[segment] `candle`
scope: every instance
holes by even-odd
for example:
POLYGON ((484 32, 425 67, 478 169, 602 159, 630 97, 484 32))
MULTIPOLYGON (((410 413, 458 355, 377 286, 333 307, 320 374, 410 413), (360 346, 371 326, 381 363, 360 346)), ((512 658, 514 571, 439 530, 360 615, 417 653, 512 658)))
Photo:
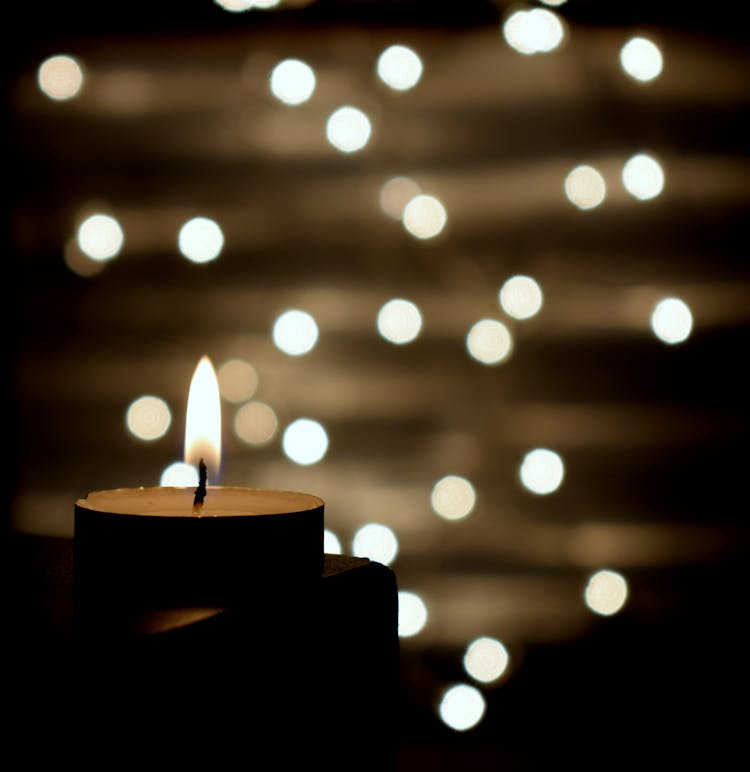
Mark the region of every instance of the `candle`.
MULTIPOLYGON (((259 604, 270 586, 277 596, 285 591, 297 593, 315 585, 323 573, 324 502, 315 495, 290 491, 206 485, 204 478, 197 489, 181 487, 143 487, 93 491, 75 502, 74 578, 76 605, 84 617, 99 616, 107 609, 119 614, 124 609, 137 610, 208 606, 217 607, 259 604)), ((186 424, 185 460, 199 464, 209 483, 220 475, 220 406, 217 380, 209 359, 205 356, 197 367, 190 386, 186 424)))

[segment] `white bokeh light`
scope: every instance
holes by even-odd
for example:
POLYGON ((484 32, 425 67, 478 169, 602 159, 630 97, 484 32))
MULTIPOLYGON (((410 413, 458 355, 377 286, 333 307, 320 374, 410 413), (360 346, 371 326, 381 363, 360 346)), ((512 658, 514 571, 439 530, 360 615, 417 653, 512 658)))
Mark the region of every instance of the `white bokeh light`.
POLYGON ((627 75, 641 82, 650 82, 659 76, 663 69, 663 57, 660 48, 652 41, 643 37, 633 37, 622 46, 619 57, 622 68, 627 75))
POLYGON ((300 418, 288 425, 284 432, 282 440, 282 447, 285 454, 292 461, 300 465, 309 465, 319 462, 326 454, 329 442, 327 434, 322 424, 314 420, 306 418, 300 418))
POLYGON ((392 529, 382 523, 368 523, 359 528, 353 537, 352 548, 354 556, 367 558, 385 565, 390 565, 398 553, 399 544, 396 536, 392 529))
POLYGON ((412 198, 403 209, 402 222, 406 230, 414 237, 423 240, 434 238, 442 232, 447 222, 447 214, 443 204, 436 196, 420 194, 412 198))
POLYGON ((380 309, 377 316, 377 328, 380 335, 389 342, 399 345, 409 343, 416 339, 422 327, 422 317, 418 307, 412 302, 405 299, 397 298, 388 301, 380 309))
POLYGON ((466 517, 473 511, 476 501, 476 495, 474 487, 468 479, 455 475, 446 475, 436 482, 431 493, 431 507, 436 514, 448 520, 458 520, 466 517))
POLYGON ((80 63, 74 57, 67 55, 55 55, 45 60, 39 67, 37 73, 37 83, 41 91, 49 98, 56 101, 65 101, 76 97, 81 91, 84 81, 84 74, 80 63))
POLYGON ((536 448, 525 455, 520 466, 520 479, 525 488, 536 494, 545 495, 552 493, 558 489, 562 483, 564 476, 564 464, 559 454, 552 450, 545 448, 536 448))
POLYGON ((606 185, 603 177, 598 170, 589 165, 579 165, 570 171, 566 177, 564 184, 565 195, 571 203, 581 210, 589 210, 597 207, 606 199, 606 185))
POLYGON ((124 233, 118 221, 112 216, 100 213, 96 213, 86 218, 78 227, 76 238, 79 249, 92 260, 99 261, 106 261, 115 257, 121 251, 124 241, 124 233))
POLYGON ((324 543, 323 545, 324 553, 329 554, 342 554, 342 545, 337 535, 331 530, 326 528, 324 531, 324 543))
POLYGON ((508 16, 503 25, 503 35, 507 43, 518 52, 527 55, 550 52, 559 47, 565 37, 565 30, 559 16, 553 12, 546 9, 534 8, 529 10, 517 10, 508 16))
POLYGON ((150 395, 144 395, 134 400, 128 407, 126 413, 126 426, 133 435, 139 439, 149 441, 159 439, 165 435, 171 424, 172 416, 168 405, 163 399, 150 395))
POLYGON ((178 239, 178 247, 183 256, 192 262, 199 264, 210 262, 218 257, 224 247, 224 237, 221 227, 214 220, 204 217, 195 217, 184 223, 179 232, 178 239))
POLYGON ((394 90, 403 91, 413 88, 420 80, 423 70, 422 62, 418 54, 411 48, 401 45, 392 45, 383 51, 379 56, 376 67, 378 75, 383 82, 394 90))
POLYGON ((623 166, 622 175, 622 181, 625 188, 634 198, 641 200, 650 200, 660 195, 664 188, 665 178, 663 169, 656 159, 646 154, 637 154, 629 159, 623 166))
POLYGON ((509 656, 506 648, 500 641, 494 638, 484 636, 476 639, 467 647, 463 660, 465 670, 472 678, 483 683, 489 683, 497 680, 506 672, 509 662, 509 656))
POLYGON ((424 628, 428 619, 428 612, 425 604, 423 600, 417 593, 405 590, 398 591, 398 633, 399 637, 407 638, 412 637, 420 633, 424 628))
POLYGON ((621 574, 615 571, 605 569, 594 573, 589 579, 584 591, 584 599, 587 606, 598 615, 610 616, 620 611, 626 603, 629 593, 627 581, 621 574))
POLYGON ((486 710, 486 705, 484 697, 476 687, 465 684, 457 684, 447 689, 443 694, 438 707, 439 716, 446 725, 457 731, 465 731, 474 727, 482 720, 486 710))
POLYGON ((222 363, 216 372, 221 396, 227 401, 235 403, 243 402, 251 398, 257 388, 258 382, 257 372, 251 363, 237 358, 232 358, 222 363))
POLYGON ((499 304, 508 315, 519 320, 527 319, 537 314, 541 309, 543 302, 543 294, 539 285, 533 278, 523 275, 515 275, 508 279, 499 290, 498 297, 499 304))
POLYGON ((310 100, 316 86, 316 78, 313 69, 303 61, 296 59, 286 59, 276 65, 272 71, 269 80, 271 90, 275 97, 285 104, 292 105, 298 105, 310 100))
POLYGON ((475 323, 468 332, 466 339, 466 346, 469 353, 475 360, 486 365, 493 365, 501 363, 508 358, 512 351, 513 341, 509 330, 502 322, 492 319, 482 319, 475 323))
POLYGON ((282 351, 291 356, 301 356, 311 351, 317 343, 319 332, 315 319, 307 312, 297 309, 292 309, 282 313, 274 322, 272 335, 275 345, 282 351))
POLYGON ((326 126, 326 135, 330 144, 339 151, 345 153, 353 153, 365 148, 371 136, 371 123, 366 114, 358 108, 351 106, 342 106, 333 112, 328 119, 326 126))
POLYGON ((194 465, 181 461, 176 461, 165 468, 161 474, 160 485, 170 487, 194 487, 198 485, 199 481, 199 476, 198 471, 194 465))
POLYGON ((671 345, 681 343, 688 339, 692 331, 693 319, 689 306, 679 298, 672 297, 660 300, 656 305, 651 316, 651 328, 655 335, 663 342, 671 345))

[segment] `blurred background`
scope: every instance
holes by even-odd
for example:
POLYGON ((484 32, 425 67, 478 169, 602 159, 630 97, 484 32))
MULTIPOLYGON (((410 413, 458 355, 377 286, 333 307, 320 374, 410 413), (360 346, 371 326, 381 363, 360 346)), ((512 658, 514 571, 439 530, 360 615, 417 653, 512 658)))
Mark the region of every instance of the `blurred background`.
POLYGON ((675 764, 703 754, 713 765, 741 749, 742 715, 734 706, 746 687, 748 383, 743 364, 750 340, 747 204, 750 197, 750 56, 748 27, 730 3, 547 1, 538 3, 240 0, 149 3, 135 0, 124 5, 84 2, 22 7, 6 33, 5 97, 8 138, 5 329, 12 391, 8 529, 13 533, 71 537, 74 498, 96 488, 192 483, 194 471, 181 465, 187 388, 200 356, 208 354, 218 372, 223 399, 223 484, 308 491, 326 500, 327 551, 367 556, 392 566, 400 588, 402 769, 616 768, 626 762, 675 764))

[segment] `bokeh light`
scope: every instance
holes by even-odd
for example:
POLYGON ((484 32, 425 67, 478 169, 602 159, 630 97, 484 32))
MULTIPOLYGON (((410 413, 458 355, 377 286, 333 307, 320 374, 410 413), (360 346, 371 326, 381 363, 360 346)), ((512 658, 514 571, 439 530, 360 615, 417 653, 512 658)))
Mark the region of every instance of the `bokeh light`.
POLYGON ((637 154, 629 159, 624 165, 622 172, 622 181, 625 188, 631 195, 640 200, 647 200, 655 198, 663 191, 665 180, 664 172, 657 160, 647 154, 637 154))
POLYGON ((352 545, 353 555, 359 557, 365 557, 385 565, 390 565, 398 553, 399 544, 395 533, 386 525, 379 523, 368 523, 359 528, 353 538, 352 545))
POLYGON ((564 464, 559 454, 552 450, 545 448, 536 448, 525 455, 520 466, 520 479, 524 487, 535 494, 544 495, 552 493, 558 489, 562 483, 564 476, 564 464))
POLYGON ((587 606, 596 613, 605 616, 610 616, 620 611, 625 604, 629 593, 627 581, 620 573, 606 569, 595 572, 589 579, 584 591, 584 599, 587 606))
POLYGON ((405 590, 398 591, 398 636, 404 638, 412 637, 420 633, 424 628, 428 619, 428 613, 427 608, 423 600, 417 593, 405 590))
POLYGON ((447 475, 438 480, 433 487, 431 494, 431 505, 434 512, 445 519, 452 520, 463 519, 471 513, 476 503, 476 495, 474 487, 468 479, 455 475, 447 475))
POLYGON ((160 480, 160 485, 170 487, 194 487, 198 485, 199 481, 199 476, 197 468, 193 465, 182 461, 176 461, 165 468, 162 472, 160 480))
POLYGON ((134 400, 129 406, 126 412, 126 426, 133 435, 139 439, 149 441, 159 439, 165 435, 171 423, 172 417, 169 407, 164 400, 156 396, 144 395, 134 400))
POLYGON ((243 405, 237 410, 234 420, 234 430, 239 439, 250 445, 263 445, 267 443, 275 436, 278 426, 278 419, 273 408, 264 402, 252 401, 243 405))
POLYGON ((291 356, 300 356, 311 351, 317 343, 319 333, 316 321, 309 313, 295 308, 282 313, 274 322, 272 335, 275 345, 282 351, 291 356))
POLYGON ((326 135, 330 144, 339 151, 345 153, 353 153, 365 148, 371 136, 371 122, 365 113, 359 109, 351 106, 343 106, 334 111, 328 119, 326 127, 326 135))
POLYGON ((195 217, 184 223, 179 232, 178 245, 180 252, 190 261, 199 264, 210 262, 219 256, 224 244, 224 235, 219 225, 214 220, 204 217, 195 217))
POLYGON ((543 293, 538 283, 531 277, 524 275, 516 275, 509 278, 500 289, 498 295, 498 300, 501 307, 509 316, 521 320, 530 318, 539 312, 543 303, 543 293))
POLYGON ((436 237, 443 231, 447 221, 447 214, 444 206, 439 199, 432 195, 420 194, 413 197, 404 208, 402 216, 402 222, 407 231, 416 238, 424 240, 436 237))
POLYGON ((411 199, 420 194, 421 190, 418 184, 409 177, 398 176, 389 179, 381 187, 379 195, 379 203, 383 212, 394 220, 401 220, 406 206, 411 199))
POLYGON ((509 656, 506 648, 500 641, 494 638, 483 636, 470 643, 466 650, 463 660, 464 668, 469 675, 476 680, 485 683, 489 683, 497 680, 506 672, 509 662, 509 656))
POLYGON ((40 89, 47 97, 56 101, 65 101, 76 97, 81 91, 84 81, 84 74, 80 63, 74 57, 67 55, 55 55, 45 60, 39 67, 37 73, 37 82, 40 89))
POLYGON ((265 10, 274 8, 280 4, 281 0, 215 0, 215 3, 225 10, 233 13, 237 13, 247 11, 253 9, 265 10))
POLYGON ((319 462, 326 454, 329 442, 327 434, 322 424, 314 420, 306 418, 300 418, 288 425, 284 432, 282 440, 283 451, 288 458, 299 465, 310 465, 319 462))
POLYGON ((564 191, 569 201, 581 210, 588 210, 598 207, 606 198, 606 185, 603 177, 595 168, 589 165, 579 165, 570 171, 566 177, 564 184, 564 191))
POLYGON ((535 8, 528 10, 517 10, 508 16, 503 25, 503 35, 507 43, 518 52, 527 55, 552 52, 563 42, 565 32, 562 22, 556 14, 546 9, 535 8))
POLYGON ((303 61, 296 59, 286 59, 276 65, 271 73, 269 81, 271 90, 275 97, 285 104, 292 105, 298 105, 310 100, 316 86, 316 77, 312 68, 303 61))
POLYGON ((87 278, 93 276, 102 272, 107 264, 107 261, 92 259, 82 251, 78 243, 77 237, 71 237, 66 241, 63 252, 63 258, 65 263, 68 268, 79 276, 87 278))
POLYGON ((482 720, 486 710, 486 703, 484 697, 476 687, 465 684, 457 684, 446 689, 441 698, 438 708, 438 712, 441 719, 446 725, 457 731, 465 731, 474 727, 482 720))
POLYGON ((660 48, 652 41, 643 37, 633 37, 622 46, 619 57, 622 68, 626 74, 636 80, 643 82, 648 82, 653 80, 661 74, 663 67, 663 57, 660 48))
POLYGON ((324 531, 324 541, 323 548, 325 554, 342 554, 342 545, 337 535, 331 530, 326 528, 324 531))
POLYGON ((76 239, 78 246, 83 253, 93 260, 104 261, 114 258, 120 251, 124 242, 124 233, 118 221, 112 216, 101 213, 96 213, 88 217, 78 226, 76 239))
POLYGON ((380 55, 377 62, 377 74, 384 83, 394 90, 403 91, 413 88, 420 80, 423 70, 422 62, 418 54, 411 48, 401 45, 392 45, 383 51, 380 55))
POLYGON ((663 342, 671 345, 682 343, 690 336, 693 325, 693 318, 689 306, 681 299, 674 297, 661 299, 656 305, 651 316, 651 328, 655 335, 663 342))
POLYGON ((468 332, 466 339, 466 346, 470 355, 479 362, 486 365, 494 365, 502 362, 508 358, 513 348, 513 343, 511 334, 507 327, 500 321, 492 319, 482 319, 475 323, 468 332))
POLYGON ((242 359, 232 358, 222 363, 217 370, 217 376, 221 396, 229 402, 238 403, 246 401, 252 397, 258 385, 258 375, 252 364, 242 359))
POLYGON ((399 298, 395 298, 386 302, 380 309, 377 316, 377 328, 380 335, 389 342, 400 345, 412 342, 418 336, 422 326, 422 317, 418 307, 411 301, 399 298))

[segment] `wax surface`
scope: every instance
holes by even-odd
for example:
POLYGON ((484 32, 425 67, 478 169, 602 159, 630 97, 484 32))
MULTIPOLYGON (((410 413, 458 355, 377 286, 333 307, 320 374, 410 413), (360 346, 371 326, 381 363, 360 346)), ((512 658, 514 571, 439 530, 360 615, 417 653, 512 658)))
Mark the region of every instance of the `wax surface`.
MULTIPOLYGON (((76 506, 94 511, 122 514, 180 517, 193 517, 194 488, 168 487, 144 487, 116 489, 91 492, 76 502, 76 506)), ((237 487, 209 486, 199 517, 264 515, 302 512, 323 506, 323 501, 317 497, 306 493, 237 487)))

